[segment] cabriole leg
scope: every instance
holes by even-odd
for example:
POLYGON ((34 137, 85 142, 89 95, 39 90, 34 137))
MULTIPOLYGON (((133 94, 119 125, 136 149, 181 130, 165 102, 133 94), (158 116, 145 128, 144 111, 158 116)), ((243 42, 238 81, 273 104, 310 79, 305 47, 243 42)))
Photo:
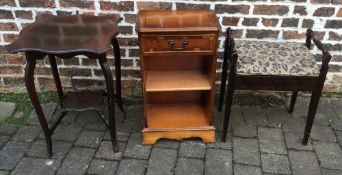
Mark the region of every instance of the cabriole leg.
POLYGON ((115 115, 115 111, 114 94, 113 81, 112 76, 109 65, 108 64, 107 59, 105 54, 101 54, 100 56, 99 54, 99 62, 104 75, 105 80, 106 84, 107 93, 108 103, 108 114, 110 130, 111 139, 114 152, 118 152, 120 150, 119 149, 116 138, 115 115))
POLYGON ((39 120, 41 126, 46 140, 47 146, 47 151, 48 157, 52 157, 52 146, 51 133, 50 131, 42 109, 37 95, 34 83, 34 72, 36 63, 36 59, 41 59, 45 56, 43 55, 30 52, 26 53, 25 52, 27 62, 25 70, 25 82, 28 93, 39 120), (37 57, 39 58, 34 58, 37 57))
POLYGON ((121 59, 120 48, 118 42, 116 38, 115 37, 112 41, 113 48, 114 52, 115 66, 116 86, 116 92, 118 103, 119 106, 121 111, 124 112, 122 97, 121 88, 121 59))
POLYGON ((53 75, 57 91, 61 107, 63 107, 63 92, 61 83, 58 70, 55 58, 55 56, 51 55, 49 55, 49 60, 51 67, 51 68, 53 75))

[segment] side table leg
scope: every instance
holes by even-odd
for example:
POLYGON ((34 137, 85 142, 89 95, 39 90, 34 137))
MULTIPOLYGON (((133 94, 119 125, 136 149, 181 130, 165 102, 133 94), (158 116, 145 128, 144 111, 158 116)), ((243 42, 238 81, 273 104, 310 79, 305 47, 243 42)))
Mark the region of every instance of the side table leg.
POLYGON ((63 107, 63 92, 60 79, 58 70, 55 58, 55 56, 51 55, 49 55, 49 60, 51 67, 51 68, 53 75, 57 91, 61 107, 63 107))
POLYGON ((28 52, 30 53, 25 53, 26 58, 27 62, 25 70, 25 82, 28 93, 34 108, 36 112, 41 126, 44 133, 47 144, 47 149, 48 157, 52 157, 52 146, 51 133, 48 127, 48 125, 41 107, 36 91, 34 83, 34 73, 36 62, 36 58, 33 57, 40 56, 41 58, 44 56, 28 52))
POLYGON ((115 65, 116 86, 116 91, 118 103, 119 106, 121 111, 124 112, 122 97, 121 88, 121 59, 120 48, 118 42, 116 38, 113 38, 112 41, 113 49, 114 53, 115 65))
POLYGON ((120 150, 119 149, 116 138, 115 113, 114 93, 113 82, 112 76, 109 65, 108 64, 107 59, 105 54, 101 54, 100 56, 99 54, 99 63, 103 72, 106 84, 107 93, 108 101, 108 110, 109 126, 111 138, 112 143, 114 152, 118 152, 120 150))

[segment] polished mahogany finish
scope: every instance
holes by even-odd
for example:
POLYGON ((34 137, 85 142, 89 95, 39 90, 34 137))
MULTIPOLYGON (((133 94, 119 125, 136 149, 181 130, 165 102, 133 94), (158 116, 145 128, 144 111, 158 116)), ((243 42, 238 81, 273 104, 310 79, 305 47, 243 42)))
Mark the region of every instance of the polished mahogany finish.
POLYGON ((118 20, 113 16, 92 16, 82 15, 64 16, 40 15, 34 23, 24 28, 20 33, 18 39, 6 47, 7 51, 11 53, 21 52, 25 52, 27 62, 25 70, 25 81, 27 89, 29 95, 38 117, 46 139, 48 155, 52 156, 52 142, 51 137, 55 129, 66 114, 70 111, 80 111, 95 110, 108 127, 110 132, 113 148, 115 152, 119 151, 116 138, 114 102, 114 93, 113 80, 109 65, 105 53, 113 47, 115 60, 116 82, 116 89, 119 105, 122 112, 123 106, 121 98, 121 82, 120 49, 116 36, 118 33, 117 24, 118 20), (104 75, 106 84, 106 92, 102 91, 92 91, 72 92, 64 94, 61 83, 56 62, 56 57, 65 59, 69 59, 77 55, 84 55, 91 59, 96 59, 98 60, 104 75), (36 60, 42 59, 48 55, 61 107, 61 111, 57 119, 49 126, 46 120, 38 98, 34 84, 34 72, 36 64, 36 60), (109 121, 105 120, 103 111, 105 99, 106 96, 108 103, 108 117, 109 121))
POLYGON ((306 123, 302 144, 306 145, 308 141, 319 101, 328 70, 331 57, 330 53, 326 50, 324 48, 321 42, 315 38, 314 32, 310 29, 307 30, 305 46, 309 49, 311 48, 311 41, 313 41, 317 47, 322 51, 322 65, 318 76, 308 76, 302 75, 298 76, 284 75, 241 75, 236 73, 236 67, 238 56, 235 46, 235 42, 232 36, 232 30, 228 27, 227 36, 225 43, 225 48, 223 60, 220 94, 218 108, 220 112, 222 109, 226 83, 228 76, 229 78, 227 90, 223 128, 224 133, 222 139, 225 142, 227 134, 234 90, 265 90, 292 91, 290 106, 288 112, 291 113, 293 112, 297 96, 299 91, 312 91, 306 123), (227 70, 229 64, 229 76, 227 70))
POLYGON ((142 81, 144 103, 143 144, 154 144, 158 139, 163 138, 175 139, 180 140, 185 138, 196 137, 202 138, 204 142, 215 142, 215 128, 213 125, 213 111, 214 101, 213 96, 214 92, 216 73, 216 53, 218 42, 219 25, 216 19, 214 12, 209 10, 181 10, 177 11, 165 10, 154 10, 152 11, 141 11, 138 16, 136 28, 138 33, 141 59, 142 81))
POLYGON ((37 17, 36 21, 32 24, 22 29, 19 35, 19 39, 5 47, 9 52, 32 51, 37 51, 46 53, 59 54, 81 52, 89 52, 99 54, 104 53, 111 49, 112 49, 111 42, 112 38, 118 34, 117 25, 117 19, 113 16, 101 16, 97 17, 85 15, 61 16, 46 15, 46 14, 37 17))

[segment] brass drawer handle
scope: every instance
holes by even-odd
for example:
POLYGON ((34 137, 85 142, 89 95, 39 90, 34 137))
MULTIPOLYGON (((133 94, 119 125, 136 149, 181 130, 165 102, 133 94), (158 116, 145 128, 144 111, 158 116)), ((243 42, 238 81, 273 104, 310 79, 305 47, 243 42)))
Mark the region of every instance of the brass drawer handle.
POLYGON ((187 40, 183 40, 182 45, 184 46, 181 48, 175 48, 174 45, 175 44, 174 40, 170 40, 169 39, 168 44, 172 50, 181 51, 181 50, 185 50, 185 48, 189 43, 189 41, 187 40))

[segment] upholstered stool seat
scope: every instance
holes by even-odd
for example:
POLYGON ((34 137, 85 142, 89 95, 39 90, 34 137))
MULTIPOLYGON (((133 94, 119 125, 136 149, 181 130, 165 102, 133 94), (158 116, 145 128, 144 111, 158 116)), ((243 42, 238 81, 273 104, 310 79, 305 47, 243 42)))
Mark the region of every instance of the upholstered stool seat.
POLYGON ((249 41, 237 40, 235 46, 239 57, 237 61, 236 69, 236 73, 244 75, 275 75, 298 76, 318 76, 320 71, 319 72, 319 67, 310 51, 304 44, 292 43, 278 43, 257 41, 249 41))

